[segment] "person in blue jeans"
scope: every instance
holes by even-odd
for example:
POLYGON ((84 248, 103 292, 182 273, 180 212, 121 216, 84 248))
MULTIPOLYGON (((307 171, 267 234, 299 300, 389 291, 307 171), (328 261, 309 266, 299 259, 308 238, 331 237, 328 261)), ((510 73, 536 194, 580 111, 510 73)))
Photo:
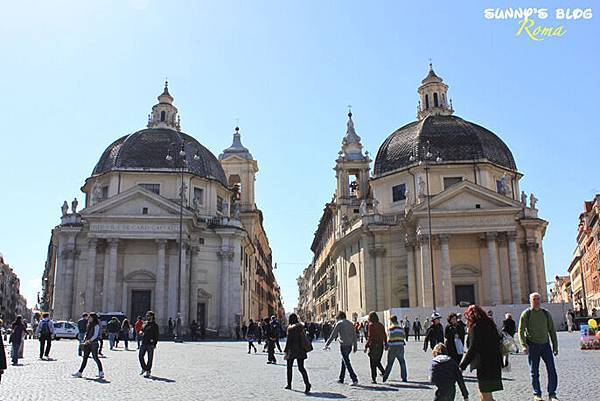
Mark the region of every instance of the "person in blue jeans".
POLYGON ((350 360, 350 353, 357 351, 357 339, 356 330, 353 324, 348 320, 347 320, 345 312, 340 311, 337 316, 337 322, 330 336, 325 345, 325 349, 329 349, 330 343, 337 338, 338 338, 340 345, 340 350, 342 357, 341 369, 338 383, 342 383, 344 382, 346 370, 348 370, 353 386, 358 384, 358 378, 352 367, 350 360))
POLYGON ((399 361, 401 372, 401 380, 406 383, 407 379, 407 373, 406 364, 404 356, 405 342, 406 335, 404 329, 398 323, 397 316, 393 315, 390 318, 390 325, 388 328, 388 338, 387 347, 388 351, 387 360, 387 365, 383 377, 383 382, 387 381, 392 370, 395 360, 399 361))
MULTIPOLYGON (((86 333, 87 331, 88 319, 88 315, 87 313, 83 313, 81 319, 77 322, 78 332, 77 339, 78 337, 79 344, 82 344, 84 342, 86 333)), ((83 356, 83 348, 82 346, 78 346, 78 356, 83 356)))
POLYGON ((539 293, 534 293, 530 294, 530 307, 521 314, 519 325, 519 337, 524 353, 528 355, 528 360, 530 371, 533 390, 533 401, 542 401, 542 393, 539 378, 539 371, 540 359, 544 361, 548 375, 548 387, 549 401, 558 401, 556 394, 558 383, 558 378, 555 367, 554 358, 558 353, 558 344, 556 332, 552 318, 549 312, 541 307, 541 297, 539 293))

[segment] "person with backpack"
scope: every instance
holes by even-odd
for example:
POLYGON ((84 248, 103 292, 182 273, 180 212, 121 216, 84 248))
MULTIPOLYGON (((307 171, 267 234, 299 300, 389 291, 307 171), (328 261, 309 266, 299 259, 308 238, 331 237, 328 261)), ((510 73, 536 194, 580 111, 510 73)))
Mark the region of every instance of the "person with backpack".
MULTIPOLYGON (((84 341, 87 330, 88 320, 88 314, 83 312, 81 320, 80 318, 77 323, 78 333, 77 337, 80 344, 82 344, 84 341)), ((82 356, 83 354, 82 347, 78 345, 78 356, 82 356)))
POLYGON ((52 338, 54 334, 54 328, 53 321, 49 317, 49 313, 45 311, 42 315, 42 319, 39 324, 37 329, 36 334, 39 339, 40 345, 39 359, 43 361, 44 357, 49 360, 49 355, 51 347, 52 338))
POLYGON ((153 311, 148 311, 146 315, 147 319, 141 330, 142 342, 139 352, 138 358, 142 369, 141 373, 147 378, 151 377, 151 373, 153 362, 154 353, 159 337, 159 328, 155 320, 155 315, 153 311), (148 354, 148 358, 147 363, 144 358, 146 353, 148 354))
POLYGON ((554 358, 558 353, 558 344, 556 332, 553 320, 549 312, 541 307, 541 297, 539 293, 532 293, 529 298, 531 306, 522 313, 520 317, 518 332, 523 351, 528 357, 532 385, 533 389, 534 401, 542 401, 542 393, 539 378, 539 372, 540 358, 544 361, 548 374, 548 385, 549 401, 557 401, 556 392, 558 383, 558 379, 554 362, 554 358))
POLYGON ((83 358, 79 370, 71 376, 81 378, 90 355, 91 354, 98 368, 98 372, 97 376, 100 380, 104 378, 104 374, 103 367, 98 355, 99 344, 99 340, 101 337, 101 326, 97 313, 90 313, 88 319, 88 323, 86 327, 86 331, 83 342, 80 345, 83 351, 83 358))
POLYGON ((26 327, 24 323, 21 315, 17 315, 11 327, 11 332, 9 341, 12 345, 11 351, 11 355, 12 365, 15 366, 17 365, 20 354, 21 347, 26 335, 26 327))
POLYGON ((297 361, 298 369, 302 376, 305 386, 305 394, 309 394, 311 387, 307 372, 304 366, 304 360, 307 359, 307 353, 313 349, 306 337, 304 326, 300 323, 296 314, 292 313, 288 319, 289 325, 287 329, 287 339, 284 350, 285 356, 287 363, 287 386, 284 388, 290 390, 292 386, 293 365, 295 360, 297 361))
POLYGON ((270 323, 268 318, 265 318, 264 322, 264 326, 266 335, 267 346, 268 358, 267 364, 276 364, 275 351, 275 346, 278 335, 277 325, 275 320, 270 323))

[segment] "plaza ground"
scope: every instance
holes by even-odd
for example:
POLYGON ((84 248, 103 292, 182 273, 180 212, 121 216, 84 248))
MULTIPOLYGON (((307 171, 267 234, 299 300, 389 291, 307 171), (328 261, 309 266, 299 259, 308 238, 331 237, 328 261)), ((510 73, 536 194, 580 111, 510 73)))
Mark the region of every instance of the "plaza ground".
MULTIPOLYGON (((51 361, 41 361, 37 358, 38 344, 37 340, 28 340, 25 346, 25 357, 17 367, 9 366, 0 385, 0 401, 81 400, 294 400, 306 399, 395 400, 424 401, 433 399, 434 389, 427 381, 430 352, 424 353, 421 344, 410 340, 406 349, 409 383, 401 383, 397 364, 387 383, 374 385, 370 383, 368 358, 359 345, 359 352, 352 355, 352 361, 359 378, 360 386, 356 387, 336 383, 341 365, 337 343, 333 343, 330 351, 323 351, 323 340, 314 342, 315 350, 310 353, 306 365, 313 387, 313 393, 308 397, 301 392, 304 388, 298 371, 294 370, 294 391, 284 390, 287 375, 282 354, 276 355, 278 365, 266 365, 267 355, 261 352, 248 355, 246 342, 202 342, 177 344, 170 342, 159 343, 155 357, 154 377, 149 379, 140 376, 136 351, 109 351, 105 341, 106 358, 102 359, 106 374, 105 380, 97 380, 95 363, 91 359, 82 379, 71 378, 71 374, 78 369, 80 361, 76 353, 76 341, 62 340, 52 343, 51 361)), ((560 352, 557 361, 559 380, 558 396, 561 401, 585 401, 598 399, 600 368, 600 351, 579 351, 577 334, 559 333, 560 352)), ((512 371, 504 374, 504 390, 494 395, 497 400, 523 401, 532 400, 526 356, 521 354, 512 356, 512 371)), ((467 386, 471 395, 470 400, 478 399, 474 374, 466 373, 467 386)), ((547 382, 543 364, 541 378, 544 389, 547 382)))

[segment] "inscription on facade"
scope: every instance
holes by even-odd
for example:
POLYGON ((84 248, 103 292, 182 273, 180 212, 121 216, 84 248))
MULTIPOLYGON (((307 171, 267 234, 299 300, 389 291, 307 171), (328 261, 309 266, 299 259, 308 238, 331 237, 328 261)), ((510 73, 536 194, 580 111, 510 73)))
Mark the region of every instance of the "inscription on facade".
POLYGON ((178 225, 152 224, 139 224, 131 223, 133 224, 121 223, 91 223, 90 226, 90 231, 117 232, 176 232, 180 229, 178 225))

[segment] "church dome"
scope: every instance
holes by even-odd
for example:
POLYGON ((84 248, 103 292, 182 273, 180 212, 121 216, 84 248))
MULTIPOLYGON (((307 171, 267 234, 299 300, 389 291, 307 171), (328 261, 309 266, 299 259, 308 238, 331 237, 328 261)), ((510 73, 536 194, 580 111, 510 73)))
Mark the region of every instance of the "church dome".
POLYGON ((169 128, 148 128, 120 138, 111 144, 103 153, 95 167, 92 174, 97 175, 113 171, 152 171, 177 170, 182 167, 183 162, 177 153, 183 148, 187 156, 186 171, 190 172, 199 176, 216 180, 227 187, 227 181, 223 168, 213 153, 189 135, 169 128), (170 153, 174 156, 172 161, 167 160, 166 156, 170 153))
POLYGON ((486 128, 453 115, 429 115, 421 120, 410 123, 393 132, 383 143, 379 149, 375 160, 374 169, 375 176, 382 176, 389 172, 408 167, 415 162, 410 160, 411 156, 415 156, 418 160, 423 158, 429 141, 430 151, 435 157, 440 156, 444 162, 480 161, 485 160, 511 170, 516 170, 516 165, 512 153, 504 142, 496 135, 486 128))

